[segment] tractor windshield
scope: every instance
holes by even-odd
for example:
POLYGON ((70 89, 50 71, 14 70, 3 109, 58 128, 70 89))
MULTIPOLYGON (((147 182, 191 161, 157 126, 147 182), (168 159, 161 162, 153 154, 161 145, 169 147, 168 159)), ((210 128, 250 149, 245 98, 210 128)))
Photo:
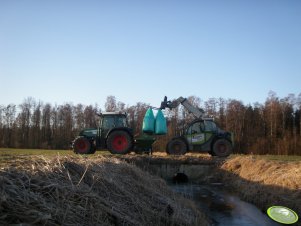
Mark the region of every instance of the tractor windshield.
POLYGON ((110 116, 105 116, 102 121, 102 128, 105 129, 111 129, 117 127, 127 127, 126 117, 122 115, 108 115, 110 116))
POLYGON ((217 128, 216 124, 212 121, 204 121, 205 129, 205 131, 216 131, 217 129, 217 128))
POLYGON ((109 129, 113 128, 115 123, 114 122, 114 117, 112 116, 106 116, 108 117, 104 117, 102 123, 102 128, 105 129, 109 129))
POLYGON ((197 134, 201 133, 201 122, 197 122, 193 124, 188 128, 187 133, 189 135, 193 134, 197 134))
POLYGON ((120 117, 116 117, 116 127, 127 127, 126 117, 122 117, 118 116, 120 117))

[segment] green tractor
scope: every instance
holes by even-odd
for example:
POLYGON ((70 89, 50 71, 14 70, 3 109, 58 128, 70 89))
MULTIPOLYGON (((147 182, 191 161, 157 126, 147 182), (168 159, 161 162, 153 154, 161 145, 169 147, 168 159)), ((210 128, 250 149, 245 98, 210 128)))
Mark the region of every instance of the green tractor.
POLYGON ((127 122, 127 117, 125 113, 117 112, 106 112, 99 114, 100 120, 100 124, 98 128, 87 128, 81 131, 79 134, 71 144, 73 151, 78 154, 94 154, 97 149, 107 149, 113 154, 127 154, 133 150, 136 152, 145 152, 152 153, 152 145, 155 141, 155 137, 144 135, 138 137, 134 137, 132 129, 128 127, 127 122))
POLYGON ((180 104, 197 118, 195 120, 188 124, 181 136, 174 137, 167 143, 166 150, 167 154, 176 155, 184 155, 187 151, 198 152, 206 152, 214 156, 218 156, 225 157, 231 154, 233 147, 234 143, 233 134, 229 132, 223 130, 218 127, 212 118, 204 117, 204 111, 201 109, 199 109, 190 104, 186 98, 181 97, 174 101, 167 101, 167 97, 165 97, 163 103, 162 101, 160 109, 164 109, 167 108, 172 109, 176 107, 180 104))

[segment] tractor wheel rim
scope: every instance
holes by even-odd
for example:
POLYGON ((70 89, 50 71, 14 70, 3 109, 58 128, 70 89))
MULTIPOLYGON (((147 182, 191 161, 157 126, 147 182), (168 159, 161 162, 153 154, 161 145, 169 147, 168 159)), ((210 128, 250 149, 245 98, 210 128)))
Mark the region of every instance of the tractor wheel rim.
POLYGON ((127 148, 128 144, 127 138, 123 135, 117 135, 119 136, 115 136, 112 143, 113 149, 120 152, 125 150, 127 148))
POLYGON ((77 144, 77 148, 79 152, 83 152, 87 149, 87 145, 85 141, 84 140, 80 140, 77 144))

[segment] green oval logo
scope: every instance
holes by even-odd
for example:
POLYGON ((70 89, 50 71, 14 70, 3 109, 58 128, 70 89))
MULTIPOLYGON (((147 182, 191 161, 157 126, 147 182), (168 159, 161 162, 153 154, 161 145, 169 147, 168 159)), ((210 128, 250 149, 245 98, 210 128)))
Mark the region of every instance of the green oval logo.
POLYGON ((273 206, 269 208, 268 207, 267 213, 270 218, 277 222, 284 224, 292 224, 297 222, 298 220, 298 215, 292 210, 286 207, 280 206, 273 206))

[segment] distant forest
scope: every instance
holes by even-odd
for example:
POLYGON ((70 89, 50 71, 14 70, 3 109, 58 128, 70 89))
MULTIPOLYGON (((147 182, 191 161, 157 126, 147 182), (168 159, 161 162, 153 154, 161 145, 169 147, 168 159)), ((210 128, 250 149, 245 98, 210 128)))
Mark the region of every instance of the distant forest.
MULTIPOLYGON (((105 111, 122 111, 127 112, 129 126, 139 135, 142 131, 142 123, 145 112, 150 107, 148 103, 139 102, 135 105, 131 106, 119 101, 113 96, 108 96, 105 105, 103 109, 96 105, 95 106, 89 105, 66 103, 62 105, 54 105, 38 101, 31 97, 27 98, 20 105, 10 104, 6 106, 0 105, 0 147, 5 148, 31 148, 54 149, 68 149, 70 141, 72 141, 83 128, 92 127, 97 127, 99 122, 99 118, 96 114, 105 111)), ((215 121, 222 129, 233 132, 235 137, 235 153, 301 155, 301 95, 290 94, 286 97, 282 98, 277 97, 276 92, 270 91, 266 99, 265 103, 255 103, 251 105, 244 105, 242 101, 233 99, 213 98, 203 101, 197 96, 189 96, 188 99, 193 105, 204 109, 207 115, 214 117, 215 121)), ((164 151, 167 141, 182 131, 187 123, 193 119, 193 115, 189 114, 181 105, 175 109, 171 110, 165 110, 165 114, 168 122, 168 134, 163 136, 158 136, 155 145, 155 150, 164 151)))

